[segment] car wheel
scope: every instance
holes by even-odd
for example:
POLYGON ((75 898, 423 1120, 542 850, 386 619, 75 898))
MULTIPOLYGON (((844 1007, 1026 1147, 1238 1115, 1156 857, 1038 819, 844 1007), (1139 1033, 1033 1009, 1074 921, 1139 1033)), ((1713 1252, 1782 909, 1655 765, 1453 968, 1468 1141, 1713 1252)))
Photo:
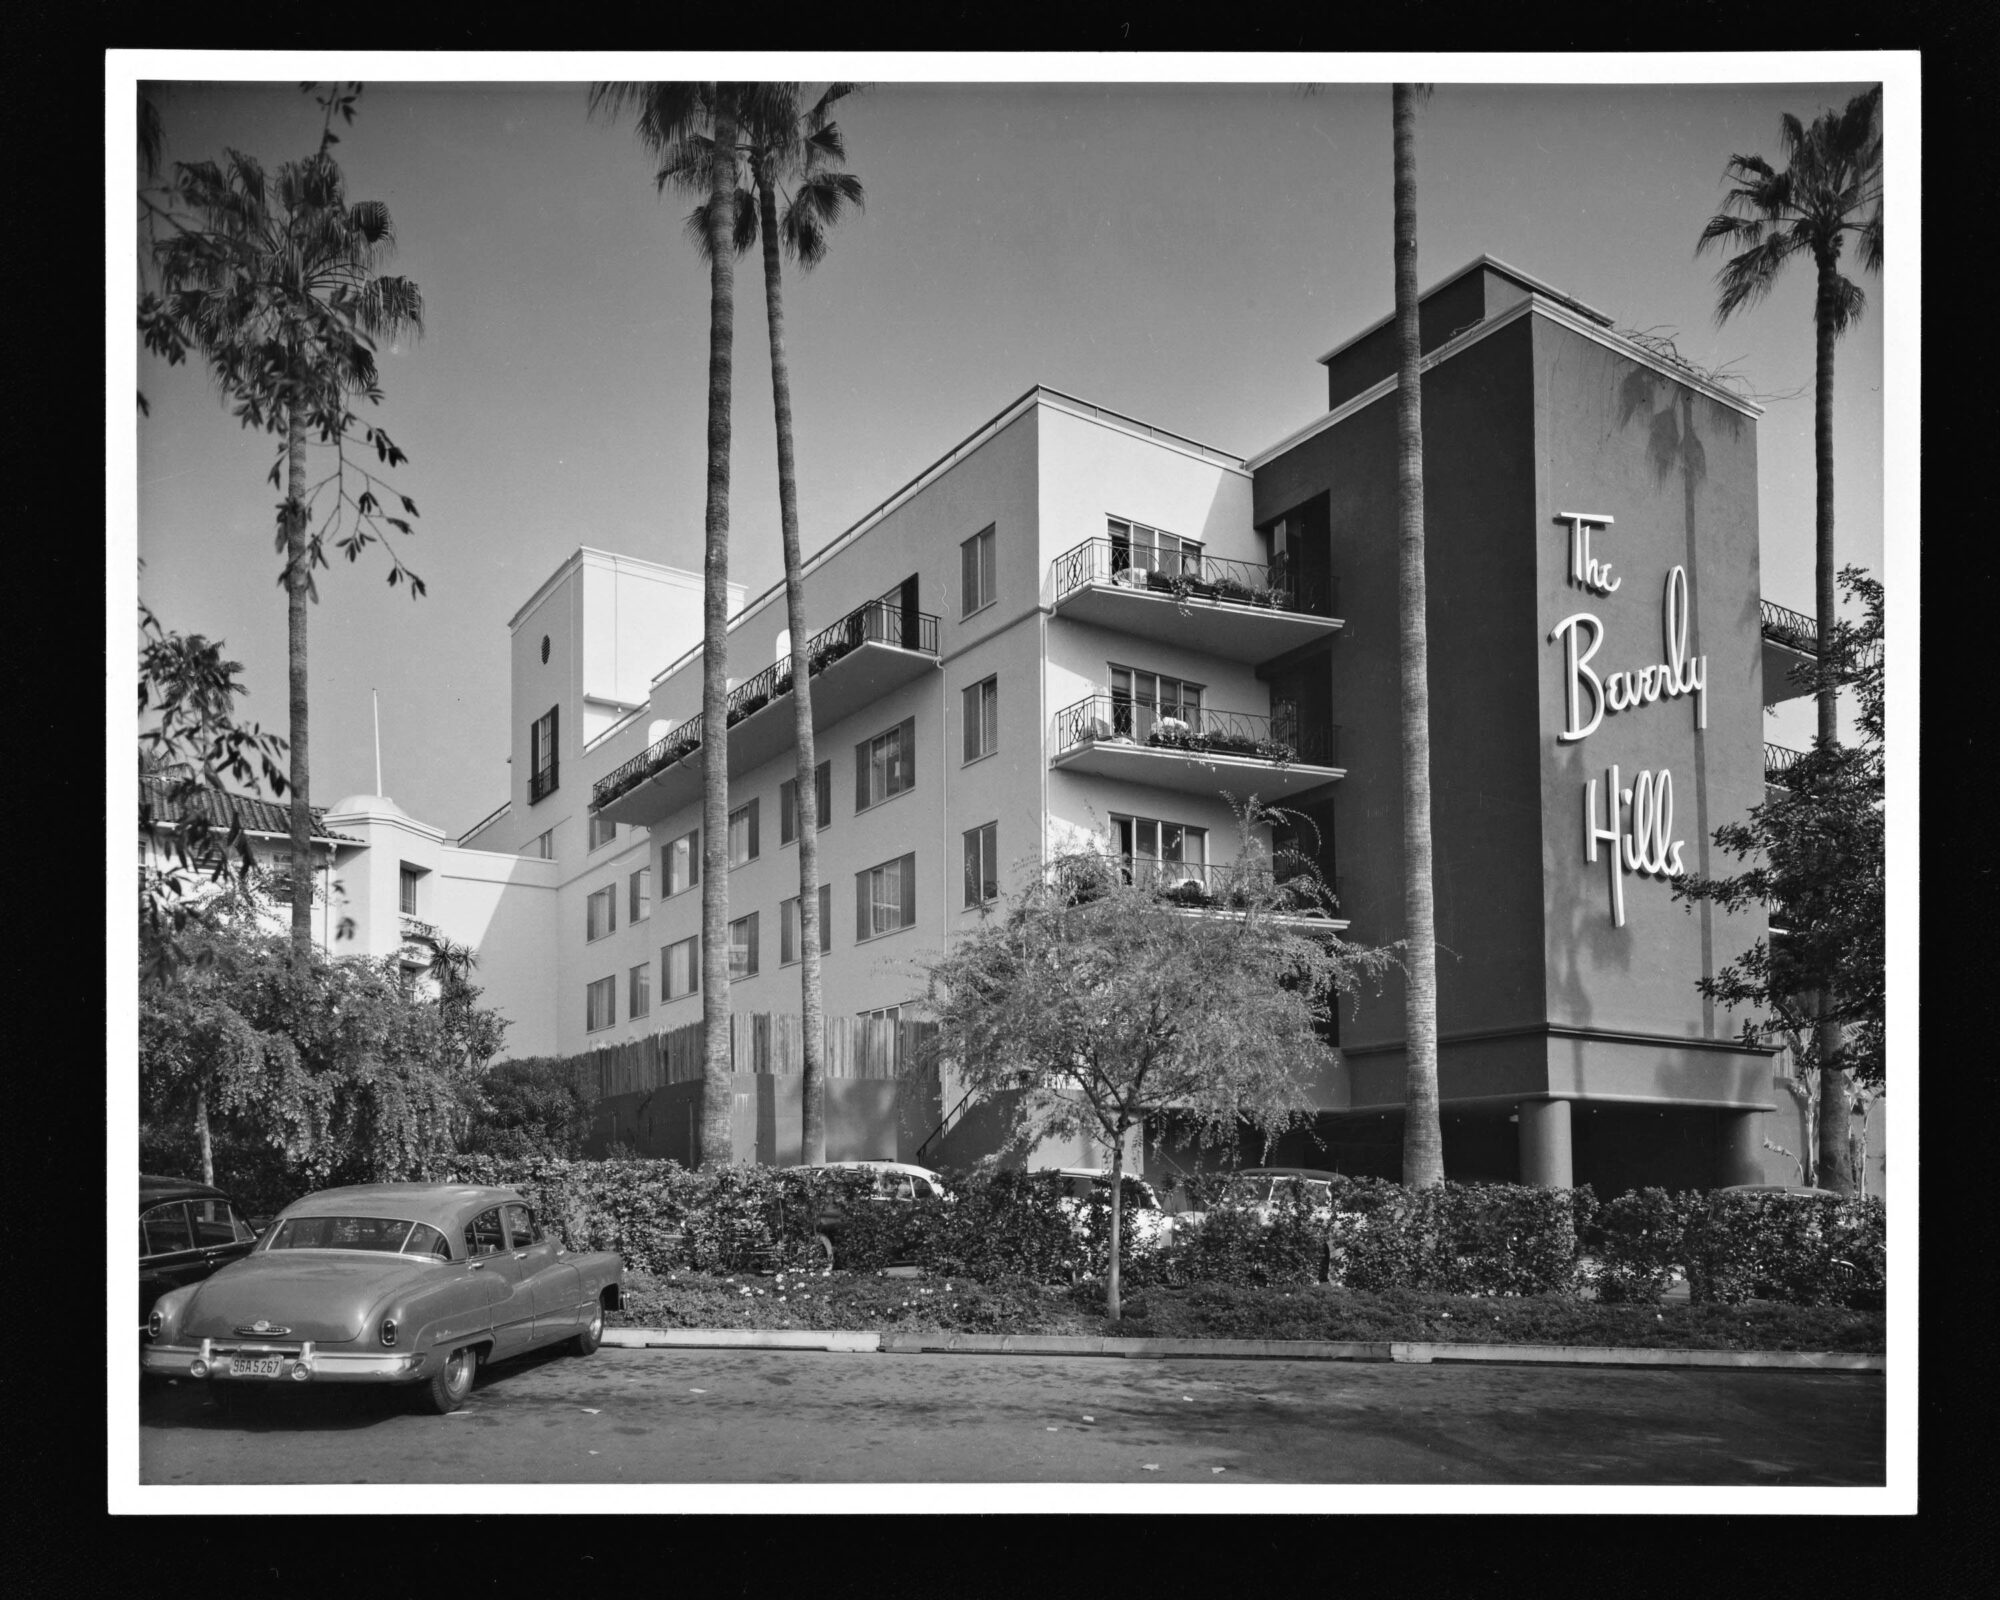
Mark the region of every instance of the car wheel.
POLYGON ((590 1318, 584 1329, 575 1336, 571 1343, 573 1353, 579 1356, 590 1356, 601 1346, 605 1324, 604 1308, 601 1302, 593 1305, 590 1318))
POLYGON ((477 1363, 477 1351, 471 1346, 452 1351, 427 1384, 424 1397, 428 1409, 440 1416, 460 1409, 471 1389, 477 1363))

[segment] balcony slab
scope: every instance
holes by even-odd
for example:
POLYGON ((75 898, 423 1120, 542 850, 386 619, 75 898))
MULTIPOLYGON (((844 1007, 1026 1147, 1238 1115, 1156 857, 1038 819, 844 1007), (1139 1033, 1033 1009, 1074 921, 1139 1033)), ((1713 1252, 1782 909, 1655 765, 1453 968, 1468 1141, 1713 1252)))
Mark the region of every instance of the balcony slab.
POLYGON ((1166 641, 1227 660, 1255 664, 1334 635, 1345 625, 1341 619, 1217 599, 1190 597, 1182 601, 1167 593, 1132 588, 1109 581, 1095 580, 1078 585, 1054 604, 1055 615, 1133 635, 1166 641))
POLYGON ((1225 788, 1234 793, 1255 794, 1262 800, 1296 797, 1346 777, 1346 768, 1293 763, 1278 763, 1254 757, 1234 756, 1096 739, 1076 745, 1052 758, 1051 768, 1190 794, 1212 796, 1225 788))

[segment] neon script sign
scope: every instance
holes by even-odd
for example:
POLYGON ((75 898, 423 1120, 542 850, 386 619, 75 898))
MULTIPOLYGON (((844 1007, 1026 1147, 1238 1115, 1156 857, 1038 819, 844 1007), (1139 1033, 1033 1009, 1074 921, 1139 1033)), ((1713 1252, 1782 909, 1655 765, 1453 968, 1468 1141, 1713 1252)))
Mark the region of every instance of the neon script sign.
MULTIPOLYGON (((1592 663, 1605 638, 1605 625, 1595 613, 1578 611, 1560 620, 1547 637, 1563 647, 1565 719, 1558 743, 1579 743, 1598 729, 1605 716, 1684 696, 1694 696, 1697 731, 1707 729, 1707 656, 1688 654, 1689 594, 1685 569, 1676 564, 1665 579, 1661 608, 1664 661, 1601 674, 1592 663)), ((1673 784, 1670 770, 1641 770, 1628 786, 1621 786, 1619 766, 1609 767, 1601 817, 1595 777, 1583 786, 1585 860, 1596 864, 1600 844, 1608 847, 1611 910, 1614 926, 1626 925, 1624 875, 1635 872, 1665 879, 1683 871, 1683 841, 1673 837, 1673 784)), ((1571 526, 1569 580, 1576 587, 1609 598, 1624 582, 1592 552, 1591 531, 1615 525, 1611 516, 1562 512, 1558 516, 1571 526)))

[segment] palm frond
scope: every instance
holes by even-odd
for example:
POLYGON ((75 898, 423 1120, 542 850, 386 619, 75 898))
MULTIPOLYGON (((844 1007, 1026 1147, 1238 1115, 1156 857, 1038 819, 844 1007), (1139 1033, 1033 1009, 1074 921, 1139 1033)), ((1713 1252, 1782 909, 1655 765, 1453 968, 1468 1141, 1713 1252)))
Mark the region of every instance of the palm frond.
POLYGON ((1801 244, 1793 231, 1786 230, 1769 233, 1760 242, 1727 261, 1715 276, 1719 291, 1715 321, 1720 324, 1738 311, 1754 306, 1769 294, 1783 265, 1801 250, 1801 244))

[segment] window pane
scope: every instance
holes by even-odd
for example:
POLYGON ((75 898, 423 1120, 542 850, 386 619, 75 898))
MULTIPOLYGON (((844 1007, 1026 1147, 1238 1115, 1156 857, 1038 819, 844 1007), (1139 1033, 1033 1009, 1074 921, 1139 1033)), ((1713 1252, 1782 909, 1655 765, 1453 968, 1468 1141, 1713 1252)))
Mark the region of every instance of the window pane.
POLYGON ((651 987, 651 972, 650 963, 642 963, 629 970, 628 1017, 636 1018, 647 1015, 650 1009, 651 987))
POLYGON ((1151 859, 1159 859, 1159 824, 1151 819, 1135 819, 1135 845, 1134 854, 1151 859))
POLYGON ((193 1249, 193 1241, 185 1202, 174 1202, 149 1209, 141 1217, 141 1255, 156 1255, 193 1249))
POLYGON ((637 869, 629 878, 629 892, 628 921, 634 923, 648 918, 650 914, 650 867, 637 869))

